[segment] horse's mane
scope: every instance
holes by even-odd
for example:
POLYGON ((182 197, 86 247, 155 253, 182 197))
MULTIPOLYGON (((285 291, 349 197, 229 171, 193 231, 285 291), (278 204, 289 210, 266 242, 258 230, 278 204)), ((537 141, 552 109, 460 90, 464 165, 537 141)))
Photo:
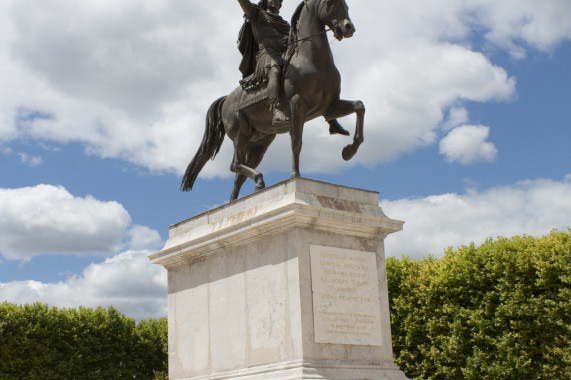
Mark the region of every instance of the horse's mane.
MULTIPOLYGON (((298 6, 292 16, 291 23, 290 31, 288 41, 288 52, 295 50, 296 46, 296 42, 298 39, 298 31, 299 33, 298 25, 301 13, 306 0, 303 0, 298 6)), ((290 54, 285 54, 288 55, 290 54)))

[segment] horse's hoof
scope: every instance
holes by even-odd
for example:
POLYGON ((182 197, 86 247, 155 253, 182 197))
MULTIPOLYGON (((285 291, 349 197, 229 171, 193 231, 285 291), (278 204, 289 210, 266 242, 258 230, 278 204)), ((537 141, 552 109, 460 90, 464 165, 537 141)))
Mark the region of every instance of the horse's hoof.
POLYGON ((352 146, 354 145, 347 145, 342 151, 342 158, 346 161, 350 160, 354 155, 356 153, 356 149, 352 146))
POLYGON ((255 187, 254 191, 259 191, 265 188, 265 183, 262 181, 261 183, 257 183, 255 187))
POLYGON ((265 183, 263 179, 263 177, 261 173, 260 173, 253 179, 256 181, 256 185, 254 190, 257 191, 261 190, 265 188, 265 183))

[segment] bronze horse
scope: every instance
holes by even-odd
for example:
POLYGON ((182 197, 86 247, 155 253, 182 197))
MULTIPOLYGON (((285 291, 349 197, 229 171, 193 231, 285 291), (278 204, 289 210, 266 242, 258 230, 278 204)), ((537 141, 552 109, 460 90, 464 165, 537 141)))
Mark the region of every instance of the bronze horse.
POLYGON ((244 90, 239 86, 230 95, 217 99, 208 110, 204 136, 198 151, 188 166, 181 185, 181 190, 187 191, 191 190, 195 180, 207 161, 214 158, 218 152, 226 134, 234 142, 234 157, 229 169, 236 174, 231 200, 237 199, 241 187, 248 177, 256 182, 255 191, 265 188, 262 174, 256 170, 269 146, 277 134, 290 132, 292 151, 292 177, 300 176, 299 160, 302 144, 302 136, 304 123, 322 115, 328 121, 354 113, 357 119, 353 142, 342 150, 342 157, 346 160, 352 158, 363 141, 363 127, 365 108, 361 101, 340 100, 340 89, 341 77, 334 63, 333 57, 326 34, 326 27, 332 30, 336 39, 350 38, 356 30, 348 15, 348 7, 345 0, 305 0, 297 8, 292 18, 288 50, 285 55, 283 104, 289 105, 290 123, 279 126, 272 126, 272 114, 265 100, 242 110, 237 107, 244 90))

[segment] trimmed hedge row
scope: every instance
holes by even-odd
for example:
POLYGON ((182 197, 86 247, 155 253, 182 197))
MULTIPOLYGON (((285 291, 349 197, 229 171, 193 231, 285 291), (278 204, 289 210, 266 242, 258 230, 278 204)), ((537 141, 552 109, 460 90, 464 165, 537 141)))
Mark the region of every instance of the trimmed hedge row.
POLYGON ((480 246, 464 246, 454 251, 448 249, 442 259, 427 258, 419 261, 404 257, 400 259, 387 258, 387 269, 395 360, 409 377, 416 379, 514 379, 571 379, 571 230, 564 232, 554 231, 544 237, 536 238, 527 236, 489 240, 480 246))
POLYGON ((134 320, 125 316, 112 307, 106 310, 100 307, 94 310, 89 308, 67 309, 50 308, 46 305, 38 304, 19 306, 5 302, 0 304, 0 378, 4 380, 43 379, 151 379, 164 377, 167 369, 167 318, 156 320, 145 320, 136 324, 134 320))

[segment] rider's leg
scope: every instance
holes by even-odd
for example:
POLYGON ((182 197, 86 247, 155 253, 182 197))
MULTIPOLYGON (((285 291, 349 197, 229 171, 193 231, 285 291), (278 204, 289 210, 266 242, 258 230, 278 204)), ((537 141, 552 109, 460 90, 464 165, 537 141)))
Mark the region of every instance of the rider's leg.
POLYGON ((338 119, 330 119, 332 120, 327 120, 327 121, 329 125, 329 132, 331 135, 336 134, 338 134, 346 136, 350 136, 350 133, 341 126, 337 120, 338 119))
POLYGON ((277 125, 289 122, 289 118, 281 111, 279 102, 279 98, 281 90, 280 82, 281 76, 281 67, 277 65, 270 67, 268 74, 268 90, 270 101, 270 110, 273 112, 272 125, 277 125))

